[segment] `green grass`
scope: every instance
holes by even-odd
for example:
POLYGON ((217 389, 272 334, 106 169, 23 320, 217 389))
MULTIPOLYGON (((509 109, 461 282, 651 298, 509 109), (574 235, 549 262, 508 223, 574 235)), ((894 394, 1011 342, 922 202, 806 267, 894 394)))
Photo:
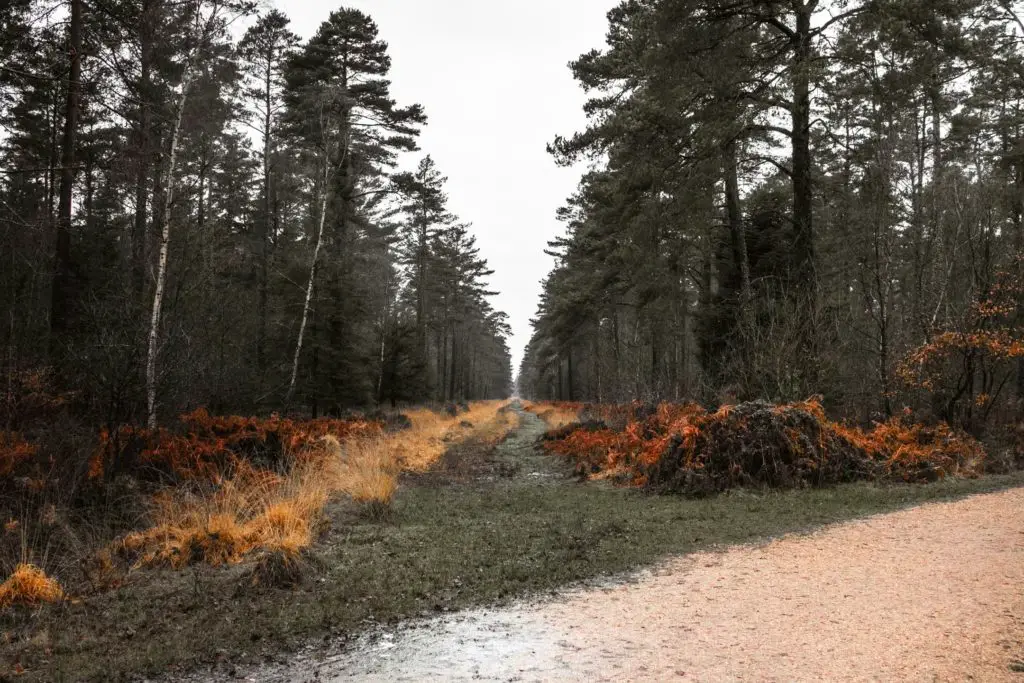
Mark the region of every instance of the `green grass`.
POLYGON ((391 515, 381 523, 368 520, 344 505, 335 506, 332 532, 312 553, 310 583, 302 589, 255 592, 245 587, 245 568, 139 574, 123 589, 67 607, 46 609, 28 625, 7 614, 3 628, 21 636, 23 643, 4 646, 7 662, 19 654, 31 676, 44 680, 115 680, 173 670, 183 671, 221 657, 247 664, 318 637, 350 635, 369 625, 546 593, 566 585, 630 571, 671 556, 722 545, 752 542, 926 502, 947 500, 1024 485, 1024 474, 919 486, 850 485, 833 489, 770 493, 739 492, 704 500, 663 497, 571 480, 560 462, 534 453, 531 445, 540 427, 530 418, 522 434, 488 455, 481 450, 474 456, 493 465, 469 483, 407 482, 400 490, 391 515))

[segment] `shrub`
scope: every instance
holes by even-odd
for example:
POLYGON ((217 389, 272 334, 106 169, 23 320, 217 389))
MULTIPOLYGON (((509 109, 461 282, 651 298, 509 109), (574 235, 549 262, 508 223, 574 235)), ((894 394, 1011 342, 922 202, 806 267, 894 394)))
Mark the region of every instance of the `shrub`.
MULTIPOLYGON (((579 474, 660 491, 701 495, 739 487, 795 488, 861 480, 927 481, 949 476, 976 476, 984 469, 985 455, 978 441, 943 424, 932 427, 905 424, 895 420, 864 430, 829 421, 817 399, 794 404, 776 405, 762 401, 724 407, 713 413, 693 404, 627 408, 631 416, 621 429, 612 429, 603 421, 591 421, 548 432, 544 442, 547 450, 574 459, 579 474)), ((604 415, 623 414, 621 408, 603 410, 604 415)))
POLYGON ((964 316, 935 331, 928 342, 908 353, 897 368, 898 375, 908 387, 928 395, 935 412, 941 419, 959 425, 975 434, 982 434, 991 423, 1002 421, 1004 425, 1021 419, 1024 405, 1018 405, 1009 391, 1024 355, 1024 321, 1021 304, 1024 299, 1024 282, 1019 275, 1024 272, 1024 253, 1016 256, 1016 267, 998 274, 995 282, 984 294, 975 300, 964 316))
POLYGON ((275 416, 266 419, 250 417, 213 417, 201 409, 180 417, 177 428, 152 430, 125 426, 113 431, 105 429, 101 432, 98 446, 90 463, 90 476, 95 479, 124 472, 152 479, 219 481, 233 476, 238 469, 247 465, 271 471, 280 471, 289 463, 292 455, 305 453, 319 440, 328 435, 338 439, 383 433, 384 424, 359 418, 339 419, 294 420, 275 416))

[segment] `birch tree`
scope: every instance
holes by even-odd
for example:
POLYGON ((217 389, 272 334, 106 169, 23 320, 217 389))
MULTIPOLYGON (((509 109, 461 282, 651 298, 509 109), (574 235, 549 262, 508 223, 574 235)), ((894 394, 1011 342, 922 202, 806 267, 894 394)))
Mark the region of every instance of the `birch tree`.
POLYGON ((290 405, 295 392, 301 356, 312 303, 318 264, 323 244, 324 232, 332 185, 338 167, 344 165, 349 154, 349 141, 347 114, 342 110, 342 120, 335 125, 330 122, 328 108, 322 105, 320 118, 323 135, 320 155, 322 172, 319 182, 320 202, 316 215, 318 222, 317 226, 297 338, 292 363, 291 374, 286 397, 286 405, 290 405), (336 146, 329 138, 329 131, 339 129, 341 137, 336 146), (339 155, 338 161, 332 161, 335 154, 339 155))
POLYGON ((161 317, 163 308, 166 284, 172 217, 175 195, 175 184, 179 143, 182 132, 182 123, 199 60, 206 58, 212 39, 218 34, 223 35, 229 11, 244 12, 247 6, 213 0, 196 0, 190 9, 193 14, 193 43, 184 56, 181 80, 173 109, 167 165, 164 175, 163 211, 160 215, 160 243, 149 329, 146 363, 147 425, 154 429, 158 422, 158 361, 161 317))

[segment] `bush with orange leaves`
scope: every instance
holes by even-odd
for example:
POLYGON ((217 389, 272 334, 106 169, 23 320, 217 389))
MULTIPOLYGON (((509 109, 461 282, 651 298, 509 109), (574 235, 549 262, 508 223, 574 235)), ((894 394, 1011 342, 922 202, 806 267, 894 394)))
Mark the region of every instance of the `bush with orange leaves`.
POLYGON ((16 567, 14 571, 0 586, 0 609, 6 609, 14 605, 36 606, 41 604, 58 602, 64 597, 64 593, 59 584, 34 565, 22 563, 16 567))
POLYGON ((703 495, 738 487, 792 488, 829 485, 860 480, 930 481, 948 476, 975 477, 983 471, 986 456, 979 442, 942 424, 936 427, 906 426, 896 420, 864 430, 829 421, 818 399, 794 404, 776 405, 761 401, 724 407, 713 413, 693 404, 629 408, 634 413, 622 429, 612 429, 599 421, 575 425, 547 433, 544 443, 548 451, 574 459, 579 474, 658 491, 703 495))
POLYGON ((38 445, 38 437, 48 434, 73 397, 71 393, 58 391, 53 385, 51 371, 43 367, 24 370, 8 370, 2 378, 3 388, 0 392, 0 438, 0 487, 17 482, 36 492, 44 489, 54 467, 54 458, 38 445))
MULTIPOLYGON (((1017 371, 1017 364, 1024 356, 1024 282, 1017 273, 1024 272, 1019 264, 1015 272, 1009 270, 999 274, 994 285, 984 295, 976 300, 962 320, 936 332, 929 342, 909 352, 896 370, 905 385, 928 393, 939 418, 959 425, 973 433, 981 433, 988 422, 1002 411, 1004 420, 1021 419, 1024 406, 1012 406, 1006 394, 1017 371)), ((1024 255, 1019 255, 1018 262, 1024 259, 1024 255)))
POLYGON ((93 480, 127 471, 135 476, 219 482, 231 477, 247 464, 270 471, 279 471, 288 465, 291 455, 309 452, 310 447, 328 434, 340 440, 353 436, 371 436, 383 433, 383 423, 362 418, 338 419, 294 420, 277 416, 265 418, 229 416, 212 417, 203 408, 180 417, 175 429, 149 429, 124 426, 111 433, 107 428, 101 432, 98 445, 90 461, 89 475, 93 480))

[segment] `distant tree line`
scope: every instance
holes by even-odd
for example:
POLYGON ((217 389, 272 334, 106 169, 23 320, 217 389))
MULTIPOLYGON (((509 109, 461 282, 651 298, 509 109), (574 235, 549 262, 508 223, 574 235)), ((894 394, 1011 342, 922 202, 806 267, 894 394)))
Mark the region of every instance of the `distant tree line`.
POLYGON ((334 11, 307 43, 289 31, 289 18, 275 10, 256 16, 253 3, 236 0, 9 0, 0 9, 0 339, 5 378, 43 367, 72 396, 80 413, 108 423, 155 421, 199 405, 215 412, 301 410, 317 415, 384 403, 480 399, 507 396, 511 381, 507 318, 488 303, 488 270, 468 227, 447 211, 443 177, 428 156, 414 173, 398 171, 399 155, 417 150, 417 135, 427 120, 421 105, 398 105, 390 94, 388 49, 371 17, 351 8, 334 11))
POLYGON ((609 13, 608 47, 586 53, 571 65, 574 76, 589 94, 587 129, 552 143, 549 150, 561 164, 588 160, 591 168, 561 213, 567 233, 549 245, 557 265, 546 280, 534 333, 521 368, 520 389, 528 396, 571 400, 696 399, 711 403, 758 398, 789 400, 822 393, 832 408, 859 419, 889 415, 907 404, 977 430, 994 414, 1020 417, 1024 406, 1024 260, 1024 16, 1020 3, 1003 0, 626 0, 609 13), (910 382, 928 362, 930 380, 910 382))

